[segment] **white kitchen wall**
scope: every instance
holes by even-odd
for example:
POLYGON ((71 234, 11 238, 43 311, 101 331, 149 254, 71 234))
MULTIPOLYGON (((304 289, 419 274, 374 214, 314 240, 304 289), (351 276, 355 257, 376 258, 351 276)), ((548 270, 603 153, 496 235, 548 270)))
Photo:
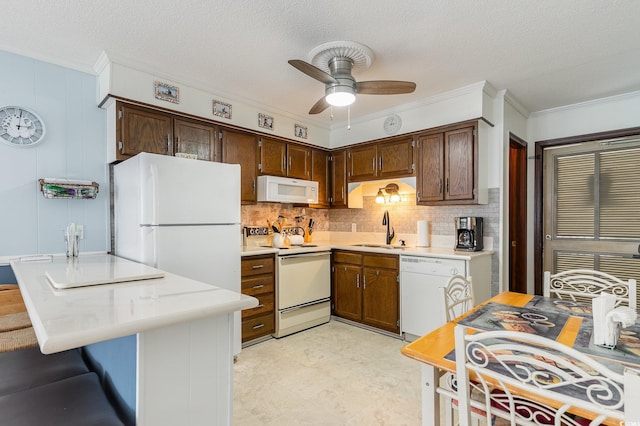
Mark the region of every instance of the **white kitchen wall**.
MULTIPOLYGON (((398 134, 407 133, 477 118, 483 117, 485 102, 485 90, 494 93, 494 89, 484 81, 431 97, 422 101, 409 104, 403 104, 392 110, 383 111, 352 121, 349 129, 344 121, 346 117, 346 110, 337 108, 334 114, 341 123, 332 126, 330 136, 330 147, 335 148, 355 143, 383 138, 389 136, 384 132, 383 125, 385 119, 392 114, 398 114, 402 120, 402 125, 398 134)), ((398 94, 398 102, 402 102, 402 97, 398 94)), ((352 107, 357 109, 357 101, 352 107)))
POLYGON ((63 229, 72 221, 84 225, 84 238, 80 243, 80 251, 108 251, 108 224, 109 188, 106 161, 106 113, 95 104, 97 84, 95 76, 13 54, 0 51, 0 106, 24 106, 37 112, 45 122, 46 134, 42 142, 34 147, 18 148, 0 142, 0 258, 18 255, 64 253, 63 229), (96 181, 101 187, 96 200, 79 200, 45 199, 39 190, 38 179, 52 177, 96 181))
MULTIPOLYGON (((528 121, 528 141, 539 141, 577 135, 589 134, 599 132, 640 126, 640 90, 620 95, 532 113, 528 121)), ((533 147, 529 147, 532 153, 533 147)))

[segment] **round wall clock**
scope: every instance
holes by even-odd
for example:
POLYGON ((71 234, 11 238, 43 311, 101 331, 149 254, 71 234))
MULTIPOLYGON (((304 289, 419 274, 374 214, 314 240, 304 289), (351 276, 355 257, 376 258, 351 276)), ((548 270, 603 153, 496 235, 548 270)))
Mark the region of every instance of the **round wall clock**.
POLYGON ((41 141, 45 134, 45 128, 44 123, 40 117, 34 112, 24 107, 12 106, 0 107, 0 138, 6 143, 12 146, 18 146, 23 147, 35 145, 41 141))
POLYGON ((386 118, 383 124, 384 131, 388 134, 390 135, 395 133, 399 131, 402 125, 402 121, 400 117, 399 116, 394 114, 386 118))

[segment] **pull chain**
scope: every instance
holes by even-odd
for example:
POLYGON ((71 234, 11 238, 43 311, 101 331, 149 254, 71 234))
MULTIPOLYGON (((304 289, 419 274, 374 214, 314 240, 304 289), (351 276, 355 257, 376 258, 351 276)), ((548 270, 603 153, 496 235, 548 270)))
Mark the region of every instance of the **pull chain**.
POLYGON ((350 121, 350 106, 348 106, 348 124, 347 129, 350 130, 351 130, 350 121))
POLYGON ((330 118, 332 121, 334 117, 333 114, 333 108, 334 107, 330 106, 330 118))

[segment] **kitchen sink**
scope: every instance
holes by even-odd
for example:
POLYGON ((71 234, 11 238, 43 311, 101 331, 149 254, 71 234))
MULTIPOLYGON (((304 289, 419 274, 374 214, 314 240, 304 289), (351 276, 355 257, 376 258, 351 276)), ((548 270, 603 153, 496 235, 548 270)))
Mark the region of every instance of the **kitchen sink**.
POLYGON ((363 244, 354 244, 351 246, 360 247, 378 248, 393 249, 405 249, 409 247, 407 246, 397 245, 377 244, 361 243, 363 244))

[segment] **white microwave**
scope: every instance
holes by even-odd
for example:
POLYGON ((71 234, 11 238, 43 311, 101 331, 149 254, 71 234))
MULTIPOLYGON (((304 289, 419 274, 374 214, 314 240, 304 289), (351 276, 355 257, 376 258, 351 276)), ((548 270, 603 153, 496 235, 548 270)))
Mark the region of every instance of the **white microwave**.
POLYGON ((318 182, 305 180, 273 176, 264 175, 258 176, 257 201, 292 203, 314 204, 318 202, 318 182))

